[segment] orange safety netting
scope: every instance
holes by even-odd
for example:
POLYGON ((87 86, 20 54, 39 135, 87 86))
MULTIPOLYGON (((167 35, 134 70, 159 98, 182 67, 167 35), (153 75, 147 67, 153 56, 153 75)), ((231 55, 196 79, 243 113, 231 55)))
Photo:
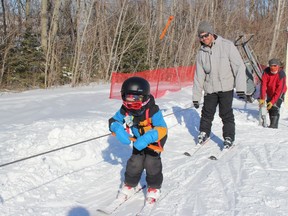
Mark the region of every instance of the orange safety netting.
POLYGON ((156 99, 164 95, 168 91, 179 91, 183 87, 190 85, 192 85, 194 77, 195 65, 191 66, 159 69, 132 73, 128 74, 129 73, 119 73, 113 72, 112 74, 110 92, 110 98, 115 99, 121 99, 121 94, 120 92, 122 84, 127 78, 134 76, 138 76, 146 79, 150 83, 151 93, 156 99))

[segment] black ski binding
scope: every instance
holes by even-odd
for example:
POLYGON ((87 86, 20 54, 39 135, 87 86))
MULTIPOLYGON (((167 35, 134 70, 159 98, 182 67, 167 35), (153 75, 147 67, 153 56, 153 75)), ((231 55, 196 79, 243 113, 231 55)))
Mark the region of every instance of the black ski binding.
POLYGON ((217 160, 217 158, 216 157, 212 155, 212 156, 209 157, 210 160, 217 160))

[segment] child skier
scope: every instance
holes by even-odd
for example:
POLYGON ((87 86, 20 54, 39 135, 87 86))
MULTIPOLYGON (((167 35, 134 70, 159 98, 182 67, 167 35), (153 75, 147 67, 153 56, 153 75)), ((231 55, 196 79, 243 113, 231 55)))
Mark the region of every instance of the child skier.
POLYGON ((147 80, 140 77, 131 77, 124 81, 121 88, 121 94, 123 103, 121 107, 112 118, 109 119, 109 128, 111 132, 115 133, 116 137, 122 144, 129 145, 134 138, 132 155, 128 161, 126 166, 125 179, 122 187, 116 199, 127 199, 135 193, 143 171, 145 168, 146 172, 146 180, 148 187, 146 199, 146 202, 153 203, 160 197, 160 190, 163 179, 161 158, 160 153, 167 138, 167 127, 162 114, 155 102, 154 98, 150 93, 150 85, 147 80), (128 133, 129 129, 132 133, 133 137, 128 133), (126 128, 123 127, 124 122, 126 128), (159 150, 151 150, 155 148, 159 150))

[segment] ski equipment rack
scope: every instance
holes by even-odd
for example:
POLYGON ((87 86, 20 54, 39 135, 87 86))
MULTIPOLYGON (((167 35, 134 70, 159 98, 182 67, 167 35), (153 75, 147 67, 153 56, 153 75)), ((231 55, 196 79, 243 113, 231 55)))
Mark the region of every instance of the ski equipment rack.
POLYGON ((253 95, 256 91, 256 85, 262 81, 262 77, 263 71, 252 49, 248 44, 248 42, 252 39, 254 35, 250 34, 251 35, 241 35, 236 39, 234 43, 235 45, 238 49, 240 53, 246 67, 247 85, 247 91, 246 93, 247 97, 247 101, 252 102, 253 102, 253 95))

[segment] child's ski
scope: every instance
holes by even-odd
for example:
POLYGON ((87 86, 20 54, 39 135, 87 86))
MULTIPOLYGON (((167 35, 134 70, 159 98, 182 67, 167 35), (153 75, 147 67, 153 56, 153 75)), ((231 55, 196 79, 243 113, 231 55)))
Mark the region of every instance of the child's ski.
POLYGON ((146 188, 146 185, 143 186, 138 188, 139 189, 135 191, 135 193, 128 198, 126 199, 117 199, 117 198, 108 205, 102 208, 98 208, 97 211, 107 215, 111 215, 113 213, 122 205, 127 201, 129 200, 145 188, 146 188))
POLYGON ((137 212, 135 216, 147 216, 151 215, 153 211, 157 208, 157 204, 158 206, 160 201, 161 202, 165 197, 167 197, 171 191, 171 190, 164 192, 163 193, 162 191, 160 197, 156 200, 153 198, 148 198, 148 200, 146 199, 144 204, 142 208, 137 212))
POLYGON ((150 215, 153 209, 156 204, 157 200, 156 202, 155 199, 152 199, 149 201, 146 200, 144 205, 136 215, 137 216, 146 216, 150 215))

